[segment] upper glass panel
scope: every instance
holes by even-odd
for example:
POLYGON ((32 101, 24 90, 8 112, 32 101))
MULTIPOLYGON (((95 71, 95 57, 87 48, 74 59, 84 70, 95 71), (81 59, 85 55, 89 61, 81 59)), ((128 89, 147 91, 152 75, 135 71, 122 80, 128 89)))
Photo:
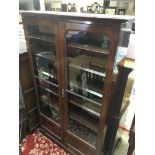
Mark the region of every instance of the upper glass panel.
POLYGON ((108 57, 108 51, 110 43, 108 36, 106 34, 98 33, 87 32, 75 31, 69 31, 66 36, 67 44, 67 60, 68 74, 67 78, 68 86, 68 90, 93 101, 101 103, 101 100, 103 96, 102 92, 104 84, 104 80, 106 75, 106 69, 108 57))
POLYGON ((104 81, 106 74, 106 70, 109 52, 110 41, 108 35, 104 33, 85 32, 81 31, 75 31, 71 30, 66 33, 66 42, 67 76, 67 90, 68 112, 68 130, 82 139, 91 145, 96 146, 96 142, 98 130, 98 126, 101 108, 104 95, 103 93, 104 81))
POLYGON ((29 36, 32 38, 43 40, 51 42, 55 42, 55 34, 53 30, 48 26, 40 25, 32 25, 28 27, 29 36))
POLYGON ((57 71, 56 56, 55 37, 55 35, 54 30, 51 29, 47 26, 33 25, 28 27, 29 37, 30 38, 31 50, 33 55, 34 61, 34 65, 35 75, 44 80, 48 81, 52 83, 57 84, 57 71))

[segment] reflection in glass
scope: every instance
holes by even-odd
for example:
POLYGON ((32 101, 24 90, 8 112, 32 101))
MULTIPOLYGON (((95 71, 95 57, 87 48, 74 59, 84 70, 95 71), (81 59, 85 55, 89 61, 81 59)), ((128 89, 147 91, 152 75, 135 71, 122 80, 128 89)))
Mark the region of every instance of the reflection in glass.
POLYGON ((53 30, 47 26, 36 25, 32 25, 28 27, 32 54, 34 61, 33 60, 34 64, 35 75, 44 80, 48 81, 52 83, 57 84, 57 72, 56 55, 55 38, 55 34, 53 30))
POLYGON ((51 52, 43 52, 36 54, 36 61, 38 73, 38 75, 41 79, 49 81, 55 83, 57 83, 57 79, 56 66, 55 57, 53 53, 51 52))
POLYGON ((30 25, 32 26, 28 26, 29 37, 31 38, 38 39, 51 42, 54 42, 55 38, 55 34, 51 28, 47 26, 39 25, 30 25))
POLYGON ((109 48, 110 44, 109 38, 106 34, 102 33, 85 32, 79 31, 68 31, 66 34, 66 45, 67 79, 67 90, 68 112, 68 127, 70 131, 91 145, 96 146, 96 141, 98 130, 97 126, 98 126, 102 101, 104 96, 103 92, 104 82, 106 75, 106 70, 109 52, 109 48))
POLYGON ((39 98, 40 112, 50 119, 59 124, 60 122, 59 98, 58 93, 58 86, 57 73, 56 54, 55 37, 55 32, 52 28, 48 26, 38 25, 30 25, 28 26, 28 30, 30 41, 30 46, 33 60, 34 72, 39 95, 39 98))
POLYGON ((40 87, 38 88, 39 92, 40 100, 40 104, 41 112, 48 117, 58 123, 59 123, 60 116, 59 103, 58 96, 54 95, 56 94, 51 94, 53 93, 47 90, 49 89, 45 89, 42 87, 40 87))
POLYGON ((96 142, 97 134, 88 128, 81 124, 80 124, 77 122, 71 119, 69 119, 69 123, 68 127, 70 131, 82 139, 86 141, 91 144, 91 145, 96 146, 96 142))

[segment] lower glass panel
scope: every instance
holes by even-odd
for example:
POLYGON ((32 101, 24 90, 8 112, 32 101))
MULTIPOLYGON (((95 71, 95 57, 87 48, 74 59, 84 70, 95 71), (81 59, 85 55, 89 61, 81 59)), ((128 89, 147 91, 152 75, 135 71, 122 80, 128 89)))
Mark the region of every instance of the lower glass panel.
POLYGON ((80 124, 77 122, 71 119, 69 119, 69 125, 68 127, 71 132, 80 138, 84 140, 88 143, 94 146, 96 146, 96 144, 97 134, 93 131, 81 124, 80 124))
POLYGON ((78 107, 79 107, 84 110, 91 114, 92 115, 99 117, 100 116, 101 104, 99 103, 100 104, 94 103, 85 99, 83 99, 79 97, 75 96, 71 94, 68 94, 68 102, 72 104, 77 106, 78 107))
POLYGON ((43 88, 38 87, 40 99, 40 110, 44 115, 48 117, 54 121, 59 124, 60 122, 60 117, 59 102, 58 96, 55 95, 43 88))
POLYGON ((69 116, 68 114, 69 120, 68 129, 77 136, 79 137, 88 143, 94 146, 96 146, 96 139, 98 131, 98 126, 99 118, 97 115, 96 117, 90 113, 90 112, 83 109, 80 108, 82 107, 77 107, 77 106, 71 103, 67 103, 69 104, 69 116))
POLYGON ((52 107, 47 105, 43 105, 45 106, 42 106, 41 111, 44 115, 48 117, 54 121, 59 124, 60 122, 60 116, 59 118, 60 113, 56 110, 54 110, 56 109, 52 107))

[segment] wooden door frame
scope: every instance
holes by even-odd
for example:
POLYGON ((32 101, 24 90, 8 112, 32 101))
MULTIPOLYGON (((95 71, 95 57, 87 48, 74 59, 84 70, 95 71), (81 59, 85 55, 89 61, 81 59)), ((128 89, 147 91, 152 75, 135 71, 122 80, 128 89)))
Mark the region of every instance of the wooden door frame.
MULTIPOLYGON (((55 34, 56 38, 55 42, 56 48, 56 55, 57 69, 58 85, 59 102, 59 107, 61 112, 62 110, 61 93, 61 85, 60 78, 61 80, 60 72, 61 74, 60 67, 60 63, 57 63, 60 61, 60 57, 59 42, 59 33, 58 24, 57 22, 49 21, 43 19, 27 18, 23 18, 23 24, 25 36, 26 43, 28 52, 28 56, 30 61, 30 68, 32 75, 36 75, 34 73, 33 59, 32 56, 33 52, 31 50, 30 39, 29 41, 28 26, 31 25, 40 25, 47 26, 54 29, 55 34)), ((40 114, 40 103, 38 93, 37 83, 35 77, 33 76, 33 80, 35 87, 36 94, 37 98, 37 102, 39 111, 40 114)), ((62 113, 60 112, 60 124, 61 137, 60 137, 62 141, 63 133, 62 127, 63 129, 62 117, 62 113)), ((40 121, 41 123, 41 120, 40 121)))
MULTIPOLYGON (((111 44, 110 44, 108 61, 107 66, 106 74, 105 85, 103 90, 104 98, 103 100, 104 104, 102 103, 101 111, 99 121, 99 130, 97 138, 96 150, 96 154, 100 154, 102 150, 104 139, 104 132, 105 122, 107 118, 107 113, 109 105, 109 101, 110 97, 109 96, 112 84, 112 80, 113 68, 115 60, 116 50, 117 52, 117 46, 119 38, 119 34, 120 30, 119 27, 98 26, 94 25, 81 24, 73 23, 65 23, 61 22, 60 24, 61 30, 61 38, 60 43, 61 47, 60 52, 61 50, 61 64, 62 82, 62 89, 66 90, 66 83, 67 79, 66 70, 66 64, 65 60, 66 54, 65 33, 69 30, 89 31, 92 32, 101 32, 108 34, 111 44)), ((67 144, 67 127, 68 111, 67 94, 65 94, 65 96, 63 99, 63 119, 64 135, 64 139, 67 144)))

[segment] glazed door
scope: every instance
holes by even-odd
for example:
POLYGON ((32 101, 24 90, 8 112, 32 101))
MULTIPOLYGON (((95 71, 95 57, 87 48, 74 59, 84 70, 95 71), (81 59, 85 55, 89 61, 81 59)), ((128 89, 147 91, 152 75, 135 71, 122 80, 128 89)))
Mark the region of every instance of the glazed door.
POLYGON ((106 115, 108 104, 108 100, 110 83, 111 79, 110 75, 112 68, 114 60, 114 44, 116 44, 114 41, 113 31, 109 28, 104 28, 100 27, 81 24, 66 24, 64 33, 65 37, 64 42, 65 49, 64 54, 64 75, 65 79, 64 84, 64 88, 66 96, 64 97, 65 111, 65 116, 68 120, 64 120, 64 131, 67 143, 78 149, 82 152, 88 154, 95 154, 101 150, 101 146, 103 143, 104 137, 104 132, 106 128, 105 123, 106 115), (108 63, 111 58, 111 64, 108 63))
POLYGON ((27 35, 27 39, 29 43, 29 50, 30 56, 32 63, 32 68, 34 75, 34 79, 38 96, 39 109, 40 113, 41 126, 47 130, 48 130, 53 133, 60 138, 61 136, 62 119, 61 118, 61 98, 60 77, 60 67, 59 56, 58 35, 58 24, 56 23, 40 20, 42 21, 36 20, 37 21, 32 20, 31 22, 30 18, 26 24, 27 35))

